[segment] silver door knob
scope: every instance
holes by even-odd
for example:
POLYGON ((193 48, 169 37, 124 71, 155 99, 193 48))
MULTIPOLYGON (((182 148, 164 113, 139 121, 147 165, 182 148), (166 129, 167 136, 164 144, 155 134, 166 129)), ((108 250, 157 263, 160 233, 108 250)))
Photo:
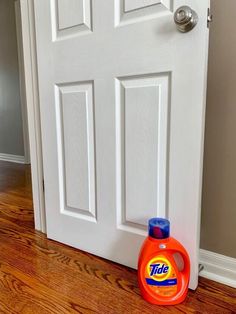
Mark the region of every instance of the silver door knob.
POLYGON ((176 25, 178 30, 181 32, 188 32, 193 29, 196 25, 198 21, 198 16, 196 12, 189 7, 187 6, 181 6, 175 11, 174 16, 174 21, 176 25))

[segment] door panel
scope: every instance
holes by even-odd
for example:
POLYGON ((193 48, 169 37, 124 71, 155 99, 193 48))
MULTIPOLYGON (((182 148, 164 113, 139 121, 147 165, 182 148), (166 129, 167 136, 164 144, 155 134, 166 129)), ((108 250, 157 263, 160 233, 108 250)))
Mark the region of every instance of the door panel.
POLYGON ((118 201, 117 208, 120 227, 132 231, 129 226, 141 230, 146 230, 147 217, 160 216, 166 216, 166 183, 168 131, 169 83, 169 74, 161 74, 163 75, 139 76, 117 79, 116 84, 116 90, 117 110, 116 114, 117 122, 117 177, 118 201))
POLYGON ((154 17, 159 17, 166 14, 172 10, 173 2, 172 0, 115 0, 115 25, 120 26, 127 23, 134 23, 142 21, 146 19, 151 19, 154 17))
POLYGON ((91 16, 91 0, 70 0, 70 4, 68 6, 68 0, 51 0, 51 5, 52 27, 52 31, 53 39, 58 40, 66 36, 82 34, 91 30, 92 25, 91 16))
POLYGON ((161 0, 125 0, 124 3, 124 12, 128 12, 134 10, 140 9, 146 7, 156 4, 160 4, 161 2, 161 0))
POLYGON ((147 233, 146 226, 149 218, 155 216, 168 217, 171 222, 171 234, 181 241, 189 252, 192 266, 190 288, 196 288, 198 279, 198 261, 203 132, 204 128, 205 92, 208 31, 206 22, 208 1, 188 0, 184 1, 124 0, 75 1, 34 0, 35 12, 41 120, 45 182, 45 196, 48 237, 92 253, 135 268, 140 247, 147 233), (189 5, 199 14, 199 22, 191 32, 184 34, 177 31, 173 19, 173 13, 180 5, 189 5))
POLYGON ((57 118, 58 138, 58 149, 60 160, 60 166, 61 172, 60 176, 61 182, 61 203, 62 213, 73 215, 80 213, 80 218, 88 219, 87 216, 96 218, 95 199, 95 183, 94 136, 93 89, 93 82, 87 83, 78 83, 75 85, 65 85, 57 86, 55 90, 56 94, 57 118))
POLYGON ((58 14, 57 12, 58 20, 58 29, 60 30, 73 27, 77 25, 85 24, 84 23, 84 18, 85 20, 83 9, 84 11, 84 1, 82 0, 70 0, 70 4, 68 9, 68 1, 66 0, 57 0, 57 6, 58 14))

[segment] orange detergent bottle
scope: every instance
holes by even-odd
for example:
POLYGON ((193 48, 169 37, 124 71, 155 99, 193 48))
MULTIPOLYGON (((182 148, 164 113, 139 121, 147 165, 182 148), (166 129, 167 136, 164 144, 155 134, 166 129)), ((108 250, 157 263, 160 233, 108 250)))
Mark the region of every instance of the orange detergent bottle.
POLYGON ((180 303, 185 299, 187 294, 190 274, 190 262, 188 254, 184 247, 175 239, 169 236, 170 224, 167 219, 157 218, 153 218, 149 220, 149 235, 142 246, 139 257, 138 268, 138 277, 141 293, 144 299, 151 303, 161 305, 172 305, 180 303), (177 260, 179 261, 177 266, 177 260))

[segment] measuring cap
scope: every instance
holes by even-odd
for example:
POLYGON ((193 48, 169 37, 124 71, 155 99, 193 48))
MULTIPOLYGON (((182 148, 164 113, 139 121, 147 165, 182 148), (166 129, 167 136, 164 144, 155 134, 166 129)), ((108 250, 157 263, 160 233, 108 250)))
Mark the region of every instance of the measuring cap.
POLYGON ((164 239, 169 237, 170 233, 170 224, 169 220, 161 218, 153 218, 149 220, 149 236, 156 239, 164 239))

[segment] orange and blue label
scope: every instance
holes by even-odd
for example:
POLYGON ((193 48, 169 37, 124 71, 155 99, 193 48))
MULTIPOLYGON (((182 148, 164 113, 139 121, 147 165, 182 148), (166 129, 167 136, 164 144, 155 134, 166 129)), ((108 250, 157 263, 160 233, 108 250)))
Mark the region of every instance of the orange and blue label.
POLYGON ((157 256, 153 258, 147 263, 145 271, 145 279, 147 284, 152 291, 160 295, 164 295, 169 296, 175 294, 177 290, 177 279, 175 270, 172 266, 169 260, 163 255, 161 256, 157 256))

